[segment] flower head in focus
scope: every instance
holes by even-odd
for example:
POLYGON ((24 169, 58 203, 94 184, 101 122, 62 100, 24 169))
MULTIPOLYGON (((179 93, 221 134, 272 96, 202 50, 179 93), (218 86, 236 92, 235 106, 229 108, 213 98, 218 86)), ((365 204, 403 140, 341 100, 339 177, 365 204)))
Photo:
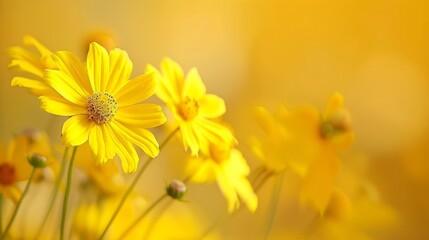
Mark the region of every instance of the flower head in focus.
POLYGON ((147 154, 153 158, 159 154, 159 145, 153 134, 146 129, 162 125, 165 121, 165 117, 160 106, 153 104, 146 104, 140 103, 153 95, 155 88, 155 81, 151 73, 140 75, 129 81, 132 69, 132 63, 125 51, 116 48, 108 53, 103 47, 96 43, 91 43, 87 57, 86 66, 81 62, 75 54, 65 51, 58 51, 53 58, 59 70, 47 69, 44 76, 45 82, 59 94, 47 94, 40 97, 43 109, 52 114, 70 117, 63 125, 62 132, 62 140, 65 145, 78 146, 88 141, 92 152, 96 156, 99 163, 104 163, 118 155, 121 160, 124 172, 134 172, 137 168, 139 158, 134 145, 138 146, 147 154))
POLYGON ((196 156, 201 149, 207 149, 210 142, 230 145, 234 143, 235 139, 230 130, 221 124, 212 120, 221 116, 226 112, 224 100, 217 96, 212 94, 206 94, 206 88, 195 68, 191 69, 185 78, 182 68, 175 62, 167 58, 162 61, 161 66, 162 74, 150 64, 147 68, 147 72, 154 72, 158 83, 158 87, 156 94, 168 107, 173 113, 175 119, 179 125, 185 149, 190 149, 192 155, 196 156))
POLYGON ((188 169, 189 173, 193 174, 191 180, 195 182, 203 183, 216 181, 219 187, 227 201, 228 207, 228 211, 231 212, 240 206, 239 197, 244 201, 250 211, 254 212, 257 208, 258 204, 258 200, 257 196, 254 192, 250 183, 246 178, 250 171, 246 161, 240 151, 229 146, 210 144, 208 152, 203 152, 202 156, 190 158, 188 165, 188 169))
MULTIPOLYGON (((48 165, 57 162, 53 155, 49 144, 49 140, 46 133, 33 129, 27 129, 18 134, 11 140, 6 148, 3 143, 0 142, 0 193, 4 196, 16 202, 18 201, 21 195, 21 191, 16 187, 16 183, 18 182, 27 180, 30 176, 32 169, 32 167, 28 161, 29 158, 34 155, 43 156, 46 160, 48 165)), ((39 169, 36 173, 36 180, 42 180, 43 178, 44 169, 39 169)))
POLYGON ((45 94, 54 94, 55 92, 50 86, 43 81, 43 74, 45 69, 57 69, 56 63, 53 61, 52 57, 53 53, 33 37, 28 35, 23 37, 23 41, 24 45, 32 47, 36 49, 37 53, 21 46, 15 46, 8 49, 8 54, 12 59, 12 60, 8 67, 11 69, 23 72, 31 75, 33 77, 13 77, 11 84, 13 86, 19 86, 29 88, 32 93, 39 96, 45 94))
POLYGON ((252 138, 252 147, 253 151, 267 168, 272 171, 277 172, 287 169, 294 171, 303 178, 301 189, 301 202, 305 204, 309 203, 318 209, 322 214, 327 205, 331 194, 333 181, 339 170, 340 164, 337 155, 338 151, 347 147, 351 144, 354 136, 350 126, 350 116, 343 106, 343 97, 338 93, 334 93, 328 102, 325 111, 321 113, 318 109, 312 106, 304 106, 288 110, 283 106, 275 113, 271 113, 263 108, 257 108, 256 117, 262 128, 266 134, 264 138, 260 139, 256 138, 252 138))

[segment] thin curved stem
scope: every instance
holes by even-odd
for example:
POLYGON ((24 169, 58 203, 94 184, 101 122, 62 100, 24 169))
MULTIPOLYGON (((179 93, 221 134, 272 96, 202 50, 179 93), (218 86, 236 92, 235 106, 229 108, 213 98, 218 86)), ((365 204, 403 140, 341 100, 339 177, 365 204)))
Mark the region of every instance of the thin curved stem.
POLYGON ((9 231, 11 226, 14 221, 17 214, 22 203, 24 198, 28 192, 29 189, 34 177, 35 173, 37 169, 33 167, 32 171, 26 186, 19 201, 18 202, 16 207, 8 224, 5 230, 1 236, 1 240, 4 240, 6 237, 9 231))
POLYGON ((63 154, 63 157, 60 168, 60 172, 55 182, 54 189, 51 196, 50 205, 49 203, 48 209, 45 215, 42 223, 36 235, 35 239, 39 239, 40 234, 41 234, 44 227, 45 226, 49 216, 52 211, 55 204, 54 204, 60 188, 61 182, 65 172, 65 168, 67 160, 69 154, 68 154, 70 147, 66 147, 63 154))
MULTIPOLYGON (((128 188, 121 200, 115 211, 104 230, 99 238, 100 240, 104 238, 107 233, 108 230, 114 221, 119 212, 124 204, 126 200, 138 182, 148 166, 149 166, 153 159, 153 158, 148 157, 141 169, 138 172, 136 176, 131 184, 128 188)), ((164 147, 170 140, 179 130, 179 128, 176 128, 163 142, 160 146, 159 149, 160 153, 164 147)))
POLYGON ((3 196, 0 192, 0 236, 4 235, 3 234, 3 220, 2 222, 3 216, 2 218, 3 214, 3 196))
POLYGON ((75 146, 73 150, 72 156, 68 167, 68 173, 67 178, 66 189, 64 197, 63 205, 62 210, 61 224, 60 233, 60 238, 61 240, 64 239, 65 223, 67 211, 68 202, 71 188, 72 177, 73 171, 74 162, 77 149, 77 146, 75 146))
POLYGON ((278 206, 278 202, 280 198, 281 188, 284 176, 284 171, 282 171, 275 181, 275 185, 273 188, 273 190, 271 198, 269 213, 268 213, 266 225, 264 233, 263 239, 267 239, 268 236, 271 230, 275 215, 278 206))
MULTIPOLYGON (((234 212, 230 214, 226 213, 221 216, 201 235, 199 239, 203 239, 204 238, 210 233, 217 228, 226 223, 242 209, 244 209, 241 207, 234 212)), ((274 173, 272 172, 266 172, 266 168, 264 170, 257 174, 253 180, 252 184, 255 192, 258 192, 259 190, 274 173), (262 178, 259 182, 258 181, 259 178, 262 178)))
POLYGON ((161 202, 169 195, 166 193, 165 193, 161 196, 153 203, 128 227, 121 236, 120 239, 124 239, 127 234, 146 216, 149 213, 161 202))

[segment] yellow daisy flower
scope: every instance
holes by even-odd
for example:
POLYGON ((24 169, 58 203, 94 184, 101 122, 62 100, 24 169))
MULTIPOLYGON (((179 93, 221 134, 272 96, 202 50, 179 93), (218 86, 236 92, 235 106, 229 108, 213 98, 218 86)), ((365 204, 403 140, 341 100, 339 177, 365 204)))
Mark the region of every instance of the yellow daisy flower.
POLYGON ((350 126, 350 116, 343 106, 343 98, 339 93, 335 93, 328 102, 325 111, 321 113, 318 109, 312 106, 304 106, 289 110, 283 107, 277 112, 273 114, 262 108, 258 108, 257 113, 257 119, 262 127, 266 134, 265 138, 261 140, 254 138, 252 140, 252 147, 254 152, 270 171, 278 172, 287 169, 291 169, 303 177, 301 192, 301 202, 304 204, 309 203, 315 206, 322 214, 328 203, 331 194, 333 182, 339 170, 340 164, 337 154, 339 150, 348 147, 351 143, 354 136, 350 126))
POLYGON ((37 51, 37 53, 26 48, 19 46, 15 46, 8 49, 8 54, 12 59, 12 60, 8 67, 11 69, 27 73, 34 76, 30 78, 24 77, 13 77, 11 84, 13 86, 18 86, 30 88, 32 93, 39 96, 45 94, 52 94, 56 92, 42 80, 44 71, 46 69, 57 69, 56 64, 51 57, 53 53, 33 37, 28 35, 23 37, 23 41, 24 45, 35 48, 37 51))
POLYGON ((132 69, 132 63, 125 51, 116 48, 108 53, 103 47, 96 43, 91 43, 87 58, 86 67, 73 53, 65 51, 59 51, 53 57, 59 69, 57 70, 49 69, 45 71, 44 80, 60 95, 44 95, 40 97, 43 110, 56 115, 71 117, 63 124, 62 133, 62 140, 65 145, 78 146, 88 141, 91 149, 100 164, 118 155, 121 160, 123 169, 126 173, 133 172, 137 169, 139 158, 134 145, 136 145, 151 157, 156 157, 159 152, 159 145, 153 134, 146 129, 158 126, 164 123, 166 119, 160 106, 153 104, 140 104, 155 92, 155 82, 152 74, 142 74, 129 81, 132 69))
MULTIPOLYGON (((43 132, 35 130, 25 130, 11 140, 6 149, 3 143, 0 141, 0 193, 5 197, 10 199, 16 203, 19 199, 21 195, 21 191, 16 187, 16 183, 27 180, 30 176, 33 167, 28 162, 28 157, 35 153, 46 157, 48 164, 55 162, 57 162, 52 153, 47 135, 43 132)), ((43 172, 43 168, 36 171, 36 179, 41 179, 43 172)))
POLYGON ((254 192, 250 183, 246 177, 250 174, 250 169, 240 151, 225 145, 217 145, 211 144, 208 152, 198 157, 191 158, 188 163, 188 172, 192 174, 191 180, 195 182, 202 183, 217 181, 219 187, 227 201, 228 205, 228 211, 231 212, 240 206, 239 197, 245 202, 249 210, 253 212, 257 209, 258 201, 257 195, 254 192))
POLYGON ((147 68, 147 72, 154 72, 158 83, 158 87, 156 94, 170 109, 179 125, 185 150, 190 148, 192 155, 198 155, 199 149, 207 149, 210 142, 223 143, 227 145, 233 144, 235 140, 230 130, 226 127, 212 120, 221 116, 226 112, 224 100, 217 96, 212 94, 206 94, 206 88, 195 68, 191 69, 185 78, 181 67, 175 62, 167 58, 161 62, 162 75, 151 64, 147 68))

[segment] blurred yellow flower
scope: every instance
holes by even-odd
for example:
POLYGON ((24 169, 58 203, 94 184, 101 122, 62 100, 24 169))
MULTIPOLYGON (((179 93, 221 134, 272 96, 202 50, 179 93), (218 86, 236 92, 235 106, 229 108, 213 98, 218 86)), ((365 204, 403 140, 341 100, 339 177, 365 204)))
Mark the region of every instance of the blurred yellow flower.
POLYGON ((199 149, 207 149, 210 142, 217 143, 223 143, 229 145, 236 141, 230 130, 224 126, 212 120, 212 119, 220 117, 224 114, 226 110, 224 100, 217 96, 212 94, 206 94, 206 88, 195 68, 191 69, 185 78, 182 68, 175 62, 168 58, 162 61, 161 66, 162 74, 152 66, 148 64, 147 72, 154 72, 158 82, 156 94, 170 109, 173 113, 175 120, 178 122, 182 136, 184 146, 186 150, 190 148, 192 155, 198 155, 199 149))
POLYGON ((47 84, 43 80, 44 69, 57 69, 56 63, 53 61, 52 57, 53 53, 33 37, 28 35, 23 37, 23 41, 24 45, 34 47, 38 52, 37 54, 30 50, 23 47, 17 46, 12 47, 8 49, 8 54, 12 59, 12 60, 8 67, 11 69, 31 74, 36 79, 24 77, 13 77, 11 84, 13 86, 18 86, 30 88, 31 92, 36 95, 51 94, 56 92, 47 84))
POLYGON ((76 167, 81 170, 86 174, 88 178, 88 182, 95 186, 102 194, 107 195, 117 194, 125 190, 125 181, 121 175, 118 167, 114 161, 108 161, 107 163, 103 164, 98 163, 92 153, 88 143, 85 143, 79 147, 79 151, 77 151, 76 156, 76 167))
POLYGON ((291 169, 303 177, 301 189, 301 202, 305 204, 309 203, 315 207, 322 213, 326 207, 331 193, 333 181, 339 170, 340 165, 337 155, 338 150, 349 146, 353 138, 353 134, 350 128, 350 116, 343 106, 343 97, 339 94, 335 92, 329 100, 323 114, 317 108, 310 106, 304 106, 289 110, 283 107, 277 112, 273 114, 262 108, 257 108, 256 117, 267 136, 263 139, 252 138, 252 150, 269 170, 277 172, 287 169, 291 169))
MULTIPOLYGON (((56 162, 56 160, 53 155, 49 144, 49 140, 46 133, 40 131, 28 129, 19 134, 12 139, 8 145, 7 149, 5 148, 4 144, 0 142, 0 193, 5 197, 10 199, 16 203, 19 199, 21 195, 21 191, 16 187, 16 183, 18 182, 27 180, 30 176, 33 167, 28 162, 28 157, 34 154, 45 156, 49 164, 56 162)), ((36 173, 36 179, 42 179, 44 170, 40 169, 36 173)))
POLYGON ((44 79, 60 95, 50 94, 41 96, 42 108, 52 114, 71 117, 64 124, 62 130, 62 138, 65 145, 78 146, 88 141, 92 151, 99 163, 104 163, 118 155, 122 162, 124 172, 134 172, 137 168, 139 158, 133 144, 138 146, 147 154, 153 158, 159 154, 159 146, 153 134, 145 128, 157 127, 165 122, 165 117, 160 106, 153 104, 140 104, 155 92, 155 82, 151 74, 142 74, 129 81, 132 69, 132 63, 125 51, 118 49, 114 49, 109 53, 97 43, 91 43, 85 67, 75 54, 65 51, 59 51, 53 57, 59 69, 58 70, 46 69, 44 79))
POLYGON ((195 182, 202 183, 216 181, 219 187, 227 201, 228 207, 228 211, 231 212, 240 206, 239 197, 244 201, 250 211, 254 212, 257 208, 258 204, 258 200, 257 196, 254 192, 251 185, 247 179, 250 170, 240 151, 225 145, 219 145, 211 144, 207 153, 203 152, 201 156, 191 158, 188 163, 188 172, 193 174, 191 180, 195 182))

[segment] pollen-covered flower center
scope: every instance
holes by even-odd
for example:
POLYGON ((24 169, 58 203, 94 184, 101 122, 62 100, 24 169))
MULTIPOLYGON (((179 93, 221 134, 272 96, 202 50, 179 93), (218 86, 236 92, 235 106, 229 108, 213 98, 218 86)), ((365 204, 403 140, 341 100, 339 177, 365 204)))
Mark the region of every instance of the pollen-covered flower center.
POLYGON ((87 106, 88 116, 89 120, 93 121, 98 124, 103 124, 109 122, 116 114, 118 109, 116 100, 113 96, 106 92, 98 92, 91 95, 88 99, 87 106))
POLYGON ((197 101, 188 97, 186 97, 184 101, 177 106, 177 110, 179 115, 185 120, 190 120, 194 118, 197 114, 198 113, 199 105, 197 101))
POLYGON ((15 167, 7 163, 2 163, 4 164, 0 164, 0 185, 10 185, 14 183, 15 179, 15 167))

